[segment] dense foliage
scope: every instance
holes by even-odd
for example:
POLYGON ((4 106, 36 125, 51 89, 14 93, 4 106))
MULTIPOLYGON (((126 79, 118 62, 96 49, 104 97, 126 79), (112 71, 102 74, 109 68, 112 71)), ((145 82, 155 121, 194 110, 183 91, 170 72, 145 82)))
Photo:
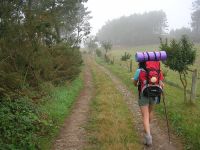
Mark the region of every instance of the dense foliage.
POLYGON ((1 105, 0 114, 1 118, 0 125, 0 141, 1 149, 19 149, 23 147, 25 149, 32 149, 37 145, 36 138, 36 134, 39 129, 43 123, 40 121, 39 117, 39 113, 37 109, 28 100, 22 99, 20 100, 11 101, 7 100, 1 100, 1 105))
POLYGON ((35 105, 39 103, 39 99, 43 96, 48 94, 40 89, 41 85, 47 82, 57 85, 64 82, 73 80, 78 76, 82 62, 79 46, 83 38, 90 33, 90 25, 88 21, 90 18, 89 13, 83 4, 88 0, 42 0, 38 1, 34 0, 2 0, 0 3, 0 96, 1 110, 0 115, 1 129, 0 127, 1 136, 0 147, 16 148, 20 149, 20 146, 26 149, 25 145, 30 146, 29 147, 38 145, 34 141, 35 133, 43 127, 35 125, 40 118, 41 114, 38 114, 35 105), (23 101, 24 97, 26 97, 26 102, 23 101))

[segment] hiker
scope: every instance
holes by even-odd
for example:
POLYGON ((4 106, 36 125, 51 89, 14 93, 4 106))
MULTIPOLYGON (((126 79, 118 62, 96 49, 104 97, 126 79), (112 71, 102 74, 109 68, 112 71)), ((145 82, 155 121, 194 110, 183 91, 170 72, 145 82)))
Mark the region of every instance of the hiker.
POLYGON ((154 104, 158 104, 160 101, 162 90, 162 89, 164 85, 162 81, 163 81, 163 76, 161 71, 160 70, 160 62, 158 61, 148 61, 144 62, 139 62, 138 67, 138 68, 135 73, 133 78, 133 82, 135 86, 138 86, 139 98, 138 103, 140 107, 141 112, 143 119, 143 124, 145 133, 144 138, 144 144, 148 145, 148 146, 152 145, 152 136, 150 130, 150 124, 152 120, 153 116, 153 106, 154 104), (153 85, 153 89, 147 86, 151 84, 153 85), (154 76, 148 77, 149 76, 152 74, 151 71, 154 72, 153 75, 154 76), (156 67, 158 68, 157 71, 159 73, 155 73, 156 67), (151 70, 149 68, 153 68, 151 67, 155 67, 151 70))

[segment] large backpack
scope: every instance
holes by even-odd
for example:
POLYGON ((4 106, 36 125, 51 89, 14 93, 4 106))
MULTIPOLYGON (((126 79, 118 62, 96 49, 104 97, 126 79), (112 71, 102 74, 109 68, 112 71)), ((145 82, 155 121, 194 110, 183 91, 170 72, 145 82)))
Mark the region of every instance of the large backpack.
POLYGON ((139 93, 142 94, 147 97, 156 97, 161 95, 163 89, 164 88, 159 85, 160 80, 163 80, 163 76, 161 71, 160 68, 160 62, 158 61, 146 61, 145 64, 146 68, 142 69, 141 70, 139 76, 139 85, 140 85, 139 89, 139 93))

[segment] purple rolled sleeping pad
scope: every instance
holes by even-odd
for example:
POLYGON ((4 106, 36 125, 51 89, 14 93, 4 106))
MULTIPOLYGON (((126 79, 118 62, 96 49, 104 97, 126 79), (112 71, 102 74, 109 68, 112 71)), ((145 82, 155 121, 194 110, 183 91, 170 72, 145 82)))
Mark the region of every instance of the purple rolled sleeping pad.
POLYGON ((152 52, 136 52, 135 56, 135 60, 138 62, 151 61, 163 61, 167 59, 167 55, 165 51, 156 51, 152 52))

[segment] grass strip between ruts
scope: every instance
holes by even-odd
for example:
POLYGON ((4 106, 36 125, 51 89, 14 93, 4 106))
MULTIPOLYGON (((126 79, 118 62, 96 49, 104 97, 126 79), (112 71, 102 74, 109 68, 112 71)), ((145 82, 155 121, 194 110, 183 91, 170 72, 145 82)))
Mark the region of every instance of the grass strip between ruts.
POLYGON ((133 119, 134 119, 125 102, 122 95, 119 93, 114 84, 105 73, 100 70, 95 64, 96 63, 92 62, 92 69, 94 78, 95 86, 95 95, 93 100, 91 104, 91 110, 89 122, 86 128, 89 134, 89 143, 85 149, 97 149, 95 150, 102 149, 110 150, 137 149, 141 149, 141 145, 139 143, 138 137, 133 124, 133 119))

